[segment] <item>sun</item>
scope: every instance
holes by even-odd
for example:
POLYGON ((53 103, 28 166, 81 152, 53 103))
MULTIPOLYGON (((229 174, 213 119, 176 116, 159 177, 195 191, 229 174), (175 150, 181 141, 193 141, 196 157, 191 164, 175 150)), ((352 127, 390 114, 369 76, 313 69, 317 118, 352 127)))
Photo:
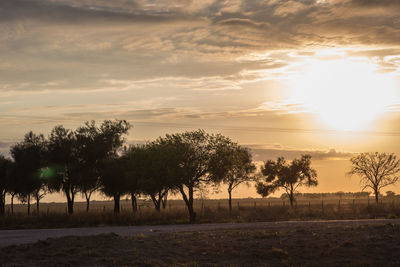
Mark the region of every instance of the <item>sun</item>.
POLYGON ((396 93, 394 80, 390 75, 377 72, 375 65, 364 62, 345 60, 331 60, 327 61, 315 60, 310 61, 302 70, 298 76, 292 80, 291 89, 294 101, 302 105, 308 110, 316 114, 320 121, 331 129, 340 130, 359 130, 363 129, 387 110, 387 107, 395 103, 395 93, 396 93))

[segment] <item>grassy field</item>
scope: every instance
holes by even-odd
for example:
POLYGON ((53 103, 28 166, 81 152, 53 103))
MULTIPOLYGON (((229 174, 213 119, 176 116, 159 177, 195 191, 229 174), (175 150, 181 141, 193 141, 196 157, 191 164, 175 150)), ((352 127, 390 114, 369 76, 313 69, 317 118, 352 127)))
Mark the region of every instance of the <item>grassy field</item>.
MULTIPOLYGON (((341 219, 392 218, 400 218, 400 200, 386 199, 377 205, 372 200, 364 199, 323 199, 299 200, 295 207, 290 207, 287 200, 269 198, 267 199, 234 199, 233 204, 233 211, 229 212, 226 200, 196 200, 195 205, 199 223, 222 222, 246 222, 269 221, 296 220, 341 219)), ((140 210, 136 213, 132 213, 130 201, 122 200, 121 205, 121 214, 113 214, 113 203, 108 201, 98 202, 94 201, 89 212, 85 212, 85 203, 76 203, 74 215, 68 215, 65 210, 65 203, 43 203, 40 207, 41 211, 39 215, 35 212, 34 206, 32 206, 33 211, 31 216, 26 216, 26 206, 17 204, 13 215, 9 213, 5 216, 0 218, 0 229, 42 228, 96 226, 109 225, 173 224, 188 223, 186 208, 182 200, 170 200, 167 207, 159 212, 155 211, 150 201, 139 201, 140 210)))
POLYGON ((0 253, 0 266, 161 266, 302 266, 400 266, 400 224, 359 225, 342 223, 340 224, 302 224, 288 227, 278 226, 260 229, 234 230, 222 230, 199 232, 190 232, 167 234, 153 234, 130 237, 123 237, 113 234, 85 237, 67 237, 40 241, 34 244, 4 247, 0 253))

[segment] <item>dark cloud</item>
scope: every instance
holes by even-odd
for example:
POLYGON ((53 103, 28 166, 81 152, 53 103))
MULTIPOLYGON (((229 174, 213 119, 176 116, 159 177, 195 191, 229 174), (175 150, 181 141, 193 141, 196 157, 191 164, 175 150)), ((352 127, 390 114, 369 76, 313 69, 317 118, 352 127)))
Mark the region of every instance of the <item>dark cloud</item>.
POLYGON ((370 7, 374 8, 379 7, 391 8, 394 7, 400 7, 400 1, 396 0, 351 0, 351 3, 357 6, 370 7))
POLYGON ((96 6, 96 1, 92 1, 92 4, 74 4, 67 1, 63 2, 57 1, 47 1, 43 0, 39 1, 29 0, 2 0, 0 3, 0 21, 20 20, 20 19, 37 21, 42 22, 75 24, 90 23, 98 23, 123 22, 127 23, 132 22, 164 22, 171 20, 181 19, 183 15, 177 16, 172 16, 167 12, 158 11, 156 12, 146 12, 146 10, 138 9, 138 5, 132 2, 129 10, 120 5, 112 6, 96 6))

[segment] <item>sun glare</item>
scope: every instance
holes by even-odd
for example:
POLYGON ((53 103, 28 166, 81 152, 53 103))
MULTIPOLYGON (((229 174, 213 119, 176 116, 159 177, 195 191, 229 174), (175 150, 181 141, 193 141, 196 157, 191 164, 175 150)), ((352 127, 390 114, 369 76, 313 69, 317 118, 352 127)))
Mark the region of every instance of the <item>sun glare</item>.
POLYGON ((346 60, 338 60, 322 61, 314 60, 304 68, 300 75, 297 78, 293 79, 292 92, 295 101, 303 105, 308 110, 317 114, 323 124, 331 128, 337 130, 360 130, 365 128, 374 120, 387 110, 387 107, 395 102, 395 85, 394 80, 390 75, 378 73, 375 66, 369 63, 346 60))

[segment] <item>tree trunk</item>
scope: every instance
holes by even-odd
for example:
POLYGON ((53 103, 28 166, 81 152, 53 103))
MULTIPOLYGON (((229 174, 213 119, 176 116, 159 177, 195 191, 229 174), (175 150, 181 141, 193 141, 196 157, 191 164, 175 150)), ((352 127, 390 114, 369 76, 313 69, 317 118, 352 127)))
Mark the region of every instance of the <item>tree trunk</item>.
POLYGON ((90 199, 86 198, 86 212, 89 212, 90 203, 90 199))
POLYGON ((0 197, 0 214, 2 217, 5 213, 5 192, 1 192, 0 197))
POLYGON ((10 202, 11 210, 11 214, 13 214, 13 210, 14 198, 15 194, 12 194, 11 197, 11 204, 10 202))
POLYGON ((36 212, 38 216, 39 214, 39 209, 40 203, 39 205, 40 201, 39 196, 37 196, 36 199, 36 212))
POLYGON ((134 193, 131 193, 132 210, 134 213, 137 212, 137 201, 136 197, 134 193))
POLYGON ((291 207, 293 207, 294 203, 294 193, 291 191, 289 195, 289 198, 291 207))
POLYGON ((167 203, 168 193, 169 192, 165 193, 165 195, 162 199, 161 204, 162 202, 162 208, 165 209, 166 209, 167 203))
POLYGON ((73 214, 74 198, 74 193, 73 195, 72 191, 70 195, 70 190, 65 190, 65 193, 67 198, 67 202, 68 214, 73 214))
POLYGON ((27 197, 27 213, 29 217, 30 214, 30 194, 28 194, 27 197))
POLYGON ((161 204, 161 199, 160 194, 158 199, 157 199, 152 193, 151 198, 154 204, 155 208, 157 212, 160 212, 161 204))
POLYGON ((228 198, 229 206, 229 211, 231 214, 232 210, 232 189, 228 189, 229 199, 228 198))
POLYGON ((92 192, 88 193, 87 191, 84 191, 84 193, 86 201, 86 212, 89 212, 90 202, 90 200, 92 192))
POLYGON ((379 193, 378 189, 375 189, 374 191, 376 204, 380 203, 379 202, 379 193))
POLYGON ((120 194, 115 194, 114 197, 114 213, 119 213, 120 211, 120 194))
POLYGON ((193 204, 193 195, 194 189, 193 191, 193 186, 187 186, 188 188, 188 196, 186 196, 186 194, 184 191, 183 186, 180 186, 179 188, 186 205, 189 213, 189 217, 190 223, 194 223, 196 219, 196 212, 194 211, 193 204))

